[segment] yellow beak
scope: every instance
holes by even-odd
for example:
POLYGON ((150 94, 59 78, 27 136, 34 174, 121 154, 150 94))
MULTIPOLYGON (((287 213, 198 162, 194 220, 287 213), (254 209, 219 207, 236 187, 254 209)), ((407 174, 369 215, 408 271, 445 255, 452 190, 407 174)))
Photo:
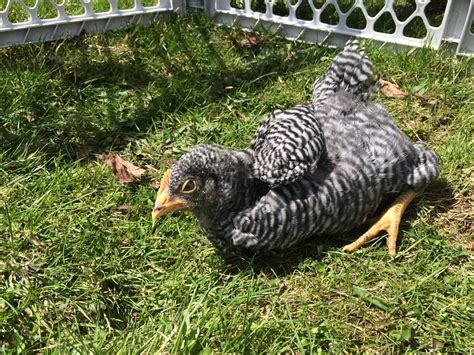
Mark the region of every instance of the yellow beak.
POLYGON ((187 202, 176 198, 172 199, 169 194, 169 189, 168 185, 171 174, 171 169, 169 169, 164 175, 161 181, 160 186, 152 213, 152 219, 154 223, 157 219, 171 212, 189 207, 188 206, 187 202))

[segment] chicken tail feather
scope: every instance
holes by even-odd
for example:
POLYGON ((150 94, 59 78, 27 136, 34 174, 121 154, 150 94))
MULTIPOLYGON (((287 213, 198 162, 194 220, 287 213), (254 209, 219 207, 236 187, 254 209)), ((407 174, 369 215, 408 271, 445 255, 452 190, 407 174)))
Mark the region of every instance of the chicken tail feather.
POLYGON ((322 103, 329 97, 340 91, 345 91, 353 94, 354 98, 361 101, 368 101, 373 93, 380 89, 382 84, 378 77, 373 75, 372 68, 372 64, 363 51, 359 49, 359 40, 349 40, 346 44, 344 50, 336 56, 327 72, 326 77, 322 80, 317 78, 314 84, 312 100, 315 106, 322 103))

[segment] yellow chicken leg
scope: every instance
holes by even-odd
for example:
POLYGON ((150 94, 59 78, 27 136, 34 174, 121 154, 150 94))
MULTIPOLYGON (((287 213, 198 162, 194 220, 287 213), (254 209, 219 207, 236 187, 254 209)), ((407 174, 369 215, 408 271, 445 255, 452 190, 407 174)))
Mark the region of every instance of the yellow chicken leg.
POLYGON ((396 199, 392 206, 387 209, 376 221, 370 229, 355 241, 345 246, 342 250, 349 253, 357 249, 378 235, 379 232, 384 231, 388 232, 388 251, 391 256, 396 256, 396 244, 401 218, 408 204, 413 200, 417 193, 413 191, 406 191, 396 199))

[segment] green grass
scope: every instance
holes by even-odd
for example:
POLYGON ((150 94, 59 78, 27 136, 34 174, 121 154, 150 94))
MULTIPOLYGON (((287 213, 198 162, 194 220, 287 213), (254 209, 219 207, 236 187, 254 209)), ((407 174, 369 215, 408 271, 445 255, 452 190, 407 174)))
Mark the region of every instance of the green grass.
MULTIPOLYGON (((447 1, 443 0, 433 1, 425 7, 425 14, 431 26, 439 26, 442 21, 447 1)), ((415 0, 398 0, 393 5, 397 18, 401 21, 406 20, 416 9, 415 0)), ((311 1, 317 9, 321 9, 326 2, 326 0, 303 0, 297 10, 296 15, 298 19, 312 20, 314 15, 309 3, 311 1)), ((415 17, 404 29, 404 35, 416 38, 426 38, 427 31, 420 17, 415 17)), ((374 25, 374 29, 379 32, 393 34, 397 28, 391 14, 385 11, 374 25)), ((15 1, 8 12, 8 20, 13 23, 26 22, 29 18, 29 14, 19 3, 15 1)), ((347 18, 347 26, 356 29, 366 29, 367 21, 360 8, 356 7, 347 18)), ((49 19, 57 17, 59 13, 49 0, 39 0, 38 15, 41 19, 49 19)), ((323 23, 335 25, 341 21, 334 5, 330 4, 322 11, 320 19, 323 23)), ((364 6, 370 16, 375 16, 384 8, 385 0, 364 0, 364 6)), ((75 16, 84 14, 85 10, 79 0, 68 0, 65 9, 66 15, 75 16)), ((111 8, 109 0, 91 0, 92 8, 95 13, 109 12, 111 8)), ((273 7, 273 14, 281 16, 289 16, 289 10, 286 0, 277 0, 273 7)), ((266 12, 265 0, 251 0, 251 10, 258 12, 266 12)), ((342 12, 349 12, 356 0, 338 0, 337 2, 342 12)), ((135 5, 135 0, 117 0, 117 5, 120 10, 132 9, 135 5)), ((244 9, 245 0, 231 0, 230 5, 235 8, 244 9)), ((141 0, 142 5, 148 7, 157 5, 160 0, 141 0)), ((36 0, 23 0, 28 7, 34 7, 36 0)), ((0 0, 0 10, 6 9, 8 0, 0 0)), ((297 2, 292 0, 293 5, 297 2)))
POLYGON ((468 59, 456 58, 445 52, 420 49, 396 53, 366 45, 368 54, 382 78, 397 84, 408 93, 425 95, 423 100, 411 95, 404 99, 375 98, 386 105, 402 129, 414 140, 421 138, 441 155, 441 178, 409 207, 402 226, 396 260, 388 258, 384 237, 351 255, 342 254, 341 247, 361 231, 317 238, 281 258, 226 262, 217 254, 189 214, 177 214, 162 219, 156 232, 151 231, 150 211, 160 173, 183 152, 202 142, 213 142, 237 149, 246 147, 263 114, 309 100, 315 75, 322 75, 338 50, 288 41, 266 34, 257 49, 238 46, 245 33, 220 27, 203 18, 195 17, 156 23, 150 27, 77 38, 64 41, 0 49, 0 121, 0 351, 103 352, 308 352, 376 351, 380 353, 414 351, 468 352, 474 350, 472 237, 473 215, 473 79, 468 59), (123 157, 148 170, 147 179, 136 185, 121 185, 95 154, 110 151, 120 153, 123 157))

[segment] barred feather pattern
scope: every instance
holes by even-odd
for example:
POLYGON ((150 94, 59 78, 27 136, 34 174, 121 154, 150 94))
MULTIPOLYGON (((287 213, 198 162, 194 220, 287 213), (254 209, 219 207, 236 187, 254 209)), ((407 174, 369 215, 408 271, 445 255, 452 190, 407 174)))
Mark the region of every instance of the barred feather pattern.
POLYGON ((184 155, 172 170, 180 172, 176 175, 187 176, 185 165, 192 168, 198 160, 200 174, 207 174, 215 179, 216 190, 210 195, 214 198, 193 211, 212 243, 225 254, 258 253, 270 253, 284 250, 303 240, 315 235, 337 233, 349 230, 361 224, 374 214, 388 193, 401 193, 408 190, 421 191, 437 178, 439 165, 438 157, 422 143, 413 144, 395 124, 384 106, 370 102, 370 95, 377 86, 377 81, 372 80, 371 62, 358 50, 356 42, 350 42, 341 54, 336 57, 325 79, 316 86, 312 104, 300 105, 285 111, 276 111, 261 125, 248 150, 237 152, 214 146, 199 146, 194 155, 184 155), (273 161, 285 156, 286 149, 293 152, 296 162, 291 159, 273 161), (301 170, 290 168, 302 165, 301 170))
POLYGON ((254 154, 253 176, 267 183, 272 187, 287 184, 299 179, 303 176, 316 170, 320 156, 324 151, 325 144, 319 121, 315 118, 312 106, 298 105, 293 108, 284 111, 278 110, 272 112, 269 116, 259 127, 251 142, 250 147, 254 154))
POLYGON ((369 100, 373 93, 379 90, 382 86, 382 82, 376 77, 374 77, 372 70, 372 64, 363 51, 359 49, 359 44, 358 40, 349 40, 343 51, 336 56, 328 70, 326 76, 322 81, 317 77, 314 83, 312 102, 316 106, 325 102, 329 97, 339 91, 344 91, 352 94, 355 100, 365 101, 369 100))
POLYGON ((372 216, 388 193, 400 193, 407 190, 421 191, 438 176, 438 159, 432 151, 425 148, 423 144, 414 144, 397 128, 384 108, 380 106, 369 106, 350 100, 348 96, 342 94, 335 97, 331 102, 321 106, 315 113, 316 117, 320 121, 327 145, 327 156, 320 164, 317 171, 289 184, 270 189, 250 206, 223 216, 222 209, 218 219, 204 227, 210 239, 218 249, 227 254, 240 254, 246 252, 259 253, 263 254, 282 251, 311 236, 344 232, 362 224, 367 218, 372 216), (333 116, 337 111, 340 119, 327 119, 333 116))

